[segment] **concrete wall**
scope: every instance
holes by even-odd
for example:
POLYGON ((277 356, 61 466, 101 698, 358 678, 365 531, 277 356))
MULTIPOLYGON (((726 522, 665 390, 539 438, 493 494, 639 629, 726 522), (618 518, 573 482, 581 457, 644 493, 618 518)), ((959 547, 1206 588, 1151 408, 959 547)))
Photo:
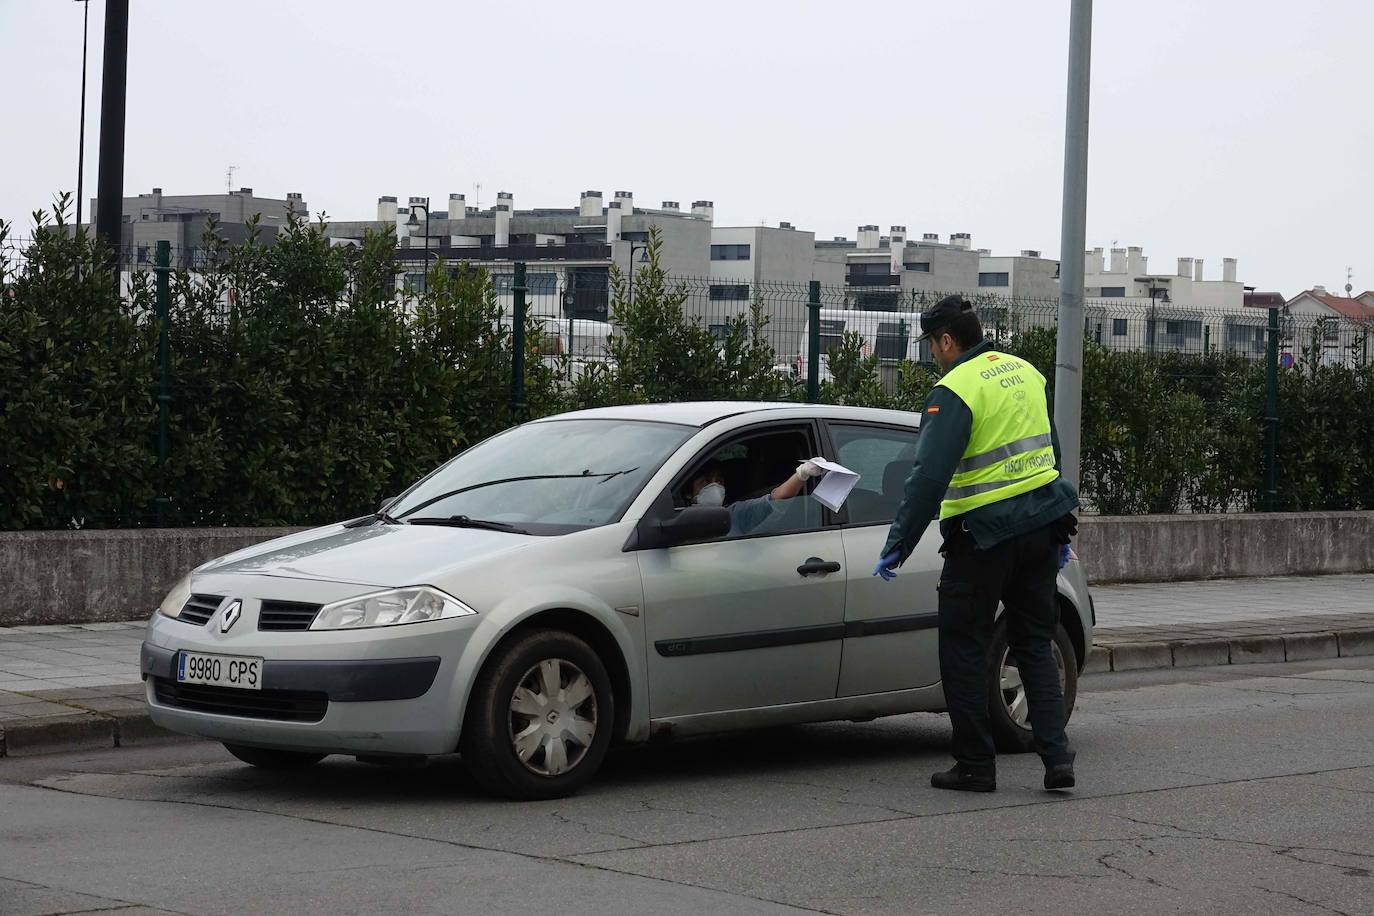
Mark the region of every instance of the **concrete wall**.
POLYGON ((1077 550, 1093 583, 1158 581, 1374 572, 1374 512, 1314 512, 1304 513, 1112 517, 1082 519, 1077 550))
POLYGON ((127 620, 148 616, 180 577, 203 562, 253 544, 300 530, 295 528, 223 528, 215 529, 178 529, 0 532, 0 626, 31 624, 127 620))
MULTIPOLYGON (((1374 572, 1374 512, 1261 514, 1082 518, 1077 549, 1093 583, 1374 572)), ((0 532, 0 626, 133 619, 150 614, 178 577, 202 562, 264 540, 301 530, 292 528, 229 528, 35 532, 0 532)))

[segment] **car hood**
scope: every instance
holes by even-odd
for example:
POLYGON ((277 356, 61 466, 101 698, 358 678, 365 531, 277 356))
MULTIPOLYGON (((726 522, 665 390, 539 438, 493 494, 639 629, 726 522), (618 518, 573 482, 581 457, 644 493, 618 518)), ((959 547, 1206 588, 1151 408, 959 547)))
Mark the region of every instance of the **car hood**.
POLYGON ((195 571, 204 574, 245 574, 344 582, 370 586, 391 587, 426 584, 456 570, 502 553, 524 548, 537 537, 475 529, 382 524, 374 524, 350 529, 339 525, 308 531, 269 541, 213 560, 195 571))

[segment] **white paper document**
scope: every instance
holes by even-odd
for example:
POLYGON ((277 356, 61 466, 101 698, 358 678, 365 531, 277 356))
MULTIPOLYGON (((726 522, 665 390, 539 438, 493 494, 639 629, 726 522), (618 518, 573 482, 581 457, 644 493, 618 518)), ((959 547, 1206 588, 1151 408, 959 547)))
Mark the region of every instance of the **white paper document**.
POLYGON ((812 494, 814 498, 832 511, 838 511, 841 506, 860 478, 859 474, 837 463, 815 457, 813 463, 827 472, 816 486, 812 494))

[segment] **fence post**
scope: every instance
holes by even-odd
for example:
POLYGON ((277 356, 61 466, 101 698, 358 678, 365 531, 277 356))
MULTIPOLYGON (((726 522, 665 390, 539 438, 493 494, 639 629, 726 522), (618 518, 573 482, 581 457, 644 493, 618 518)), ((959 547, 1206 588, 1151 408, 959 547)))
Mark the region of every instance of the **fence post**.
POLYGON ((1204 324, 1203 329, 1203 355, 1206 356, 1210 354, 1210 325, 1204 324))
POLYGON ((820 282, 816 280, 809 281, 807 348, 807 401, 813 403, 819 401, 820 317, 820 282))
POLYGON ((155 305, 159 328, 157 357, 159 374, 159 384, 157 397, 158 411, 158 438, 157 449, 158 493, 155 499, 155 521, 158 528, 164 527, 164 511, 171 501, 167 494, 166 475, 166 463, 168 452, 168 415, 171 398, 169 391, 169 351, 171 250, 169 240, 160 240, 156 245, 154 270, 155 276, 155 305))
POLYGON ((523 422, 525 413, 525 356, 526 342, 525 338, 526 310, 526 262, 516 262, 514 266, 514 280, 512 289, 514 302, 512 357, 511 408, 516 422, 523 422))
POLYGON ((1266 365, 1266 404, 1265 423, 1266 427, 1265 460, 1266 487, 1265 492, 1265 507, 1267 511, 1277 511, 1276 460, 1278 424, 1277 405, 1277 379, 1278 357, 1279 317, 1278 308, 1269 308, 1268 341, 1266 365))

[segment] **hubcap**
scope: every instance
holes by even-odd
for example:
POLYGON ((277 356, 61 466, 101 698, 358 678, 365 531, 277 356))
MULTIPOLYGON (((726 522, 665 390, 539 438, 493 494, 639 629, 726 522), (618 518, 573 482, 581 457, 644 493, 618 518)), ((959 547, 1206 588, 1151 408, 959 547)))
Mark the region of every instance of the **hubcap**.
POLYGON ((557 776, 573 769, 580 763, 590 747, 596 732, 598 711, 594 689, 587 675, 572 662, 562 659, 545 659, 532 667, 522 676, 511 698, 509 714, 509 734, 516 756, 528 770, 542 776, 557 776))
MULTIPOLYGON (((1024 684, 1017 665, 1010 655, 1010 646, 1003 650, 1000 662, 1000 692, 1001 700, 1007 713, 1013 722, 1020 727, 1029 729, 1029 716, 1028 701, 1024 684)), ((1052 653, 1058 672, 1061 692, 1064 688, 1066 676, 1064 660, 1057 642, 1051 642, 1052 653)))

